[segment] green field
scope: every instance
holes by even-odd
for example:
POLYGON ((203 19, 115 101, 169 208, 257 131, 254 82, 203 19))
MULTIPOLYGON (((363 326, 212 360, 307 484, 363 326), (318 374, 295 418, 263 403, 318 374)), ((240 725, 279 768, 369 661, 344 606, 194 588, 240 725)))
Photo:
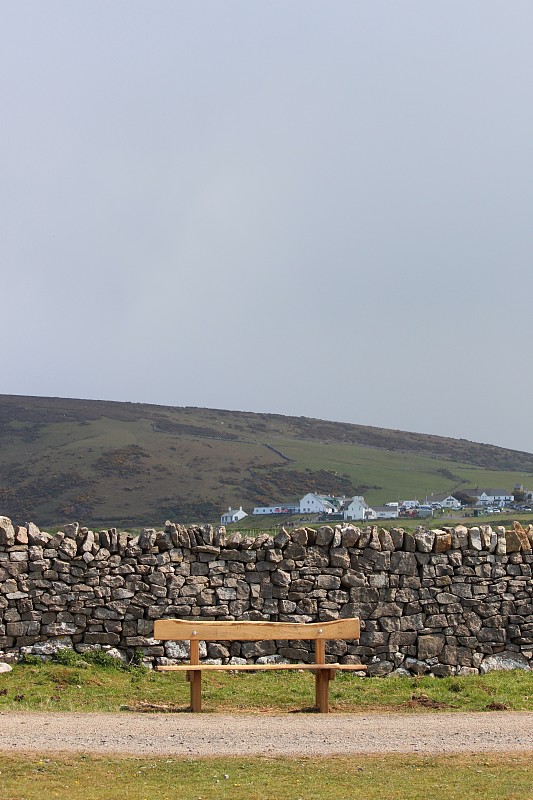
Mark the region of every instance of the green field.
POLYGON ((365 500, 371 504, 380 504, 387 501, 399 501, 416 498, 422 501, 433 493, 449 492, 475 486, 511 486, 527 482, 528 476, 519 471, 492 470, 460 462, 446 463, 429 456, 413 453, 393 452, 349 445, 323 444, 280 440, 274 445, 295 460, 295 468, 316 470, 320 468, 347 474, 354 485, 363 484, 365 500))
POLYGON ((169 757, 146 758, 80 755, 55 755, 43 753, 25 756, 0 754, 0 800, 41 800, 46 797, 61 800, 109 800, 114 797, 129 800, 177 800, 184 797, 193 800, 339 800, 425 800, 438 797, 443 800, 529 800, 532 796, 531 754, 526 753, 432 757, 409 755, 294 758, 250 758, 180 759, 169 757))
POLYGON ((517 482, 533 487, 533 455, 461 440, 310 419, 208 409, 163 407, 150 405, 2 395, 0 399, 0 511, 20 525, 29 520, 45 527, 75 520, 94 527, 160 525, 168 518, 178 522, 217 521, 224 508, 242 505, 248 512, 256 505, 295 501, 310 491, 341 495, 361 494, 372 504, 464 489, 493 486, 511 489, 517 482))

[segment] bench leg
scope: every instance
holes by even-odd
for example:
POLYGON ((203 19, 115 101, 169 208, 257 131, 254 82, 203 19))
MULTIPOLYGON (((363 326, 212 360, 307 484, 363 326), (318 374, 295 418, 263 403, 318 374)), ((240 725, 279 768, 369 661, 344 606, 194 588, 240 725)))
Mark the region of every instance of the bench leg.
POLYGON ((321 713, 329 713, 329 684, 331 677, 332 670, 321 670, 316 671, 315 678, 315 685, 316 705, 321 713))
POLYGON ((190 684, 190 706, 192 712, 200 712, 202 703, 201 690, 201 671, 192 671, 187 673, 190 684))
MULTIPOLYGON (((329 682, 330 674, 329 670, 318 670, 315 674, 315 704, 321 713, 328 713, 329 709, 329 682)), ((325 640, 317 639, 315 642, 315 662, 318 664, 325 664, 325 640)))
MULTIPOLYGON (((190 684, 190 704, 192 712, 201 712, 201 670, 197 671, 192 671, 188 673, 190 684)), ((194 639, 190 641, 190 661, 191 665, 199 665, 199 641, 194 639)))

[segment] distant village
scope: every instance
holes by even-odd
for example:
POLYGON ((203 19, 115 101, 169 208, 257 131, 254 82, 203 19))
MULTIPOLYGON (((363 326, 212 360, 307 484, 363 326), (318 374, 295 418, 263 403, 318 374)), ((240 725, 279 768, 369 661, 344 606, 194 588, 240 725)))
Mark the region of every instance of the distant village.
MULTIPOLYGON (((433 494, 425 498, 423 502, 415 499, 398 502, 388 502, 381 506, 370 506, 362 496, 345 497, 309 492, 296 503, 282 503, 254 508, 251 515, 298 515, 315 514, 333 519, 352 521, 366 521, 403 518, 429 518, 440 509, 458 511, 465 507, 474 506, 474 514, 479 513, 496 514, 509 507, 530 511, 531 507, 527 505, 515 506, 515 495, 520 497, 522 503, 531 503, 533 499, 533 492, 520 485, 516 485, 512 494, 500 488, 472 489, 459 492, 457 497, 453 494, 433 494), (464 500, 466 494, 471 501, 465 505, 464 500)), ((241 507, 234 509, 230 508, 220 517, 221 525, 228 525, 239 521, 250 515, 241 507)))

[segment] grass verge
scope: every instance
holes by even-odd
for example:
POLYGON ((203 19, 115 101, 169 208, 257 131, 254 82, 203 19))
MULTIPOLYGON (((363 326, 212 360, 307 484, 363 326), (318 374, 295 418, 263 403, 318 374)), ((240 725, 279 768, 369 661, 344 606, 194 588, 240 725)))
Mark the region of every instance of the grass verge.
MULTIPOLYGON (((0 711, 73 711, 86 712, 132 710, 178 711, 187 709, 189 704, 189 687, 184 674, 159 673, 136 667, 126 667, 116 660, 100 658, 98 663, 90 663, 71 651, 57 655, 65 663, 37 662, 16 665, 12 672, 0 675, 0 711)), ((439 710, 452 711, 483 711, 500 710, 533 711, 533 672, 520 671, 492 672, 486 675, 437 679, 425 677, 415 678, 368 678, 352 673, 338 673, 330 688, 331 709, 338 712, 389 710, 410 712, 439 710)), ((203 707, 205 711, 289 712, 308 708, 314 704, 314 677, 308 672, 272 672, 251 673, 206 673, 203 677, 203 707)))
POLYGON ((420 757, 409 755, 290 759, 242 758, 193 760, 98 757, 0 756, 0 800, 40 800, 44 797, 60 800, 108 800, 112 798, 173 800, 184 797, 196 800, 255 800, 272 797, 282 800, 358 800, 415 800, 438 797, 442 800, 469 800, 480 797, 486 800, 523 800, 532 796, 531 756, 527 754, 500 754, 491 756, 458 755, 443 757, 420 757))

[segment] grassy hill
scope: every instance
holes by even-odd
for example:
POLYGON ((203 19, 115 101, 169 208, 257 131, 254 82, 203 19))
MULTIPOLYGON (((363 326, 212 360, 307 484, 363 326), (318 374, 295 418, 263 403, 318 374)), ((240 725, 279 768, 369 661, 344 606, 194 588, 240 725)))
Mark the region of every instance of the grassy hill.
POLYGON ((57 524, 75 519, 92 526, 159 524, 169 517, 177 521, 215 521, 228 505, 250 509, 255 505, 294 500, 310 490, 338 494, 364 494, 369 503, 377 503, 476 486, 499 486, 510 489, 515 483, 533 484, 533 454, 455 439, 305 418, 199 408, 158 406, 145 404, 0 395, 0 511, 20 523, 31 519, 40 524, 57 524))

